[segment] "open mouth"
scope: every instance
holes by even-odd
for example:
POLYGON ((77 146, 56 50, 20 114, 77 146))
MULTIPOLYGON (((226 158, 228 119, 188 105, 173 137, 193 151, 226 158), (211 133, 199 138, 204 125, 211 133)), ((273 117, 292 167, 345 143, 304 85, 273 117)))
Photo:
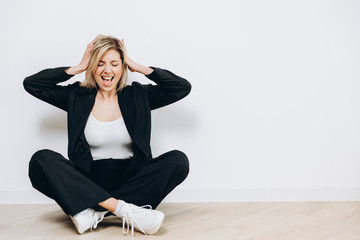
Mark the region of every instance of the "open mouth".
POLYGON ((110 85, 114 77, 109 77, 101 76, 102 79, 105 85, 110 85))

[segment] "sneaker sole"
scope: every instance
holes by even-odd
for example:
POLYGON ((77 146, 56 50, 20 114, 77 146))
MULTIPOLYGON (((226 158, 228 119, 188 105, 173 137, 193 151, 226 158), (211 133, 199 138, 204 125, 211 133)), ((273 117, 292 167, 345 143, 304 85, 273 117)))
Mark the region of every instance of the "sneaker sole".
POLYGON ((86 229, 79 229, 79 228, 76 222, 71 215, 70 217, 72 221, 75 226, 76 229, 79 234, 83 234, 85 231, 89 229, 90 228, 86 229))
POLYGON ((164 214, 162 212, 158 211, 157 212, 157 217, 156 222, 151 229, 152 230, 146 230, 145 232, 150 235, 151 234, 155 234, 160 228, 164 219, 164 214))

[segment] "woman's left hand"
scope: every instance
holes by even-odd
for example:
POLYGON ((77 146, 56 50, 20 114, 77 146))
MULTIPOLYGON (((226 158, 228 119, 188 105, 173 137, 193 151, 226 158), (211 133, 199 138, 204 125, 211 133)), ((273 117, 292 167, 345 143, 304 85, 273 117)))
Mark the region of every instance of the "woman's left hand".
POLYGON ((124 48, 124 61, 125 63, 128 67, 131 72, 137 72, 141 73, 145 75, 147 75, 153 72, 153 69, 142 65, 137 63, 128 57, 127 50, 126 48, 124 39, 121 39, 121 42, 124 48))
POLYGON ((137 65, 133 60, 128 57, 127 50, 125 44, 124 39, 121 39, 121 43, 123 44, 124 50, 124 61, 125 63, 128 67, 131 72, 134 72, 136 68, 136 64, 137 65))

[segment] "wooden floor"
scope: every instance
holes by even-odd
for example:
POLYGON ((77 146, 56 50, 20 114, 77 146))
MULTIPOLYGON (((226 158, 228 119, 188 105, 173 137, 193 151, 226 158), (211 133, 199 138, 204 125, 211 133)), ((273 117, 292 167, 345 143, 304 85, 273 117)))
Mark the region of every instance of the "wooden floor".
MULTIPOLYGON (((203 239, 230 240, 333 240, 360 240, 360 202, 292 202, 290 203, 164 203, 157 208, 165 213, 165 220, 159 232, 155 235, 145 236, 139 232, 135 233, 135 239, 199 240, 203 239)), ((18 240, 22 239, 33 240, 79 239, 84 240, 131 239, 131 235, 123 235, 119 218, 113 217, 107 217, 99 224, 97 229, 79 236, 69 217, 63 213, 57 205, 0 205, 0 239, 18 240)))

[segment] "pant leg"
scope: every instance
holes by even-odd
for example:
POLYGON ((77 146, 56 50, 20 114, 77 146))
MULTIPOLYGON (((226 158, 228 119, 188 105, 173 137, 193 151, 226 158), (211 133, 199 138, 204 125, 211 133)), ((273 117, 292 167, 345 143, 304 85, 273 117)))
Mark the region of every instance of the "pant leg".
POLYGON ((36 152, 32 157, 29 164, 29 177, 34 188, 38 190, 47 196, 55 200, 60 206, 66 214, 74 215, 109 198, 111 195, 81 173, 73 166, 72 162, 66 159, 60 154, 51 150, 44 149, 36 152))
POLYGON ((174 150, 163 154, 154 159, 145 167, 138 172, 132 177, 119 187, 120 188, 109 193, 114 197, 139 206, 146 205, 150 205, 155 209, 166 196, 178 185, 185 180, 189 172, 189 164, 187 156, 182 152, 178 150, 174 150))

